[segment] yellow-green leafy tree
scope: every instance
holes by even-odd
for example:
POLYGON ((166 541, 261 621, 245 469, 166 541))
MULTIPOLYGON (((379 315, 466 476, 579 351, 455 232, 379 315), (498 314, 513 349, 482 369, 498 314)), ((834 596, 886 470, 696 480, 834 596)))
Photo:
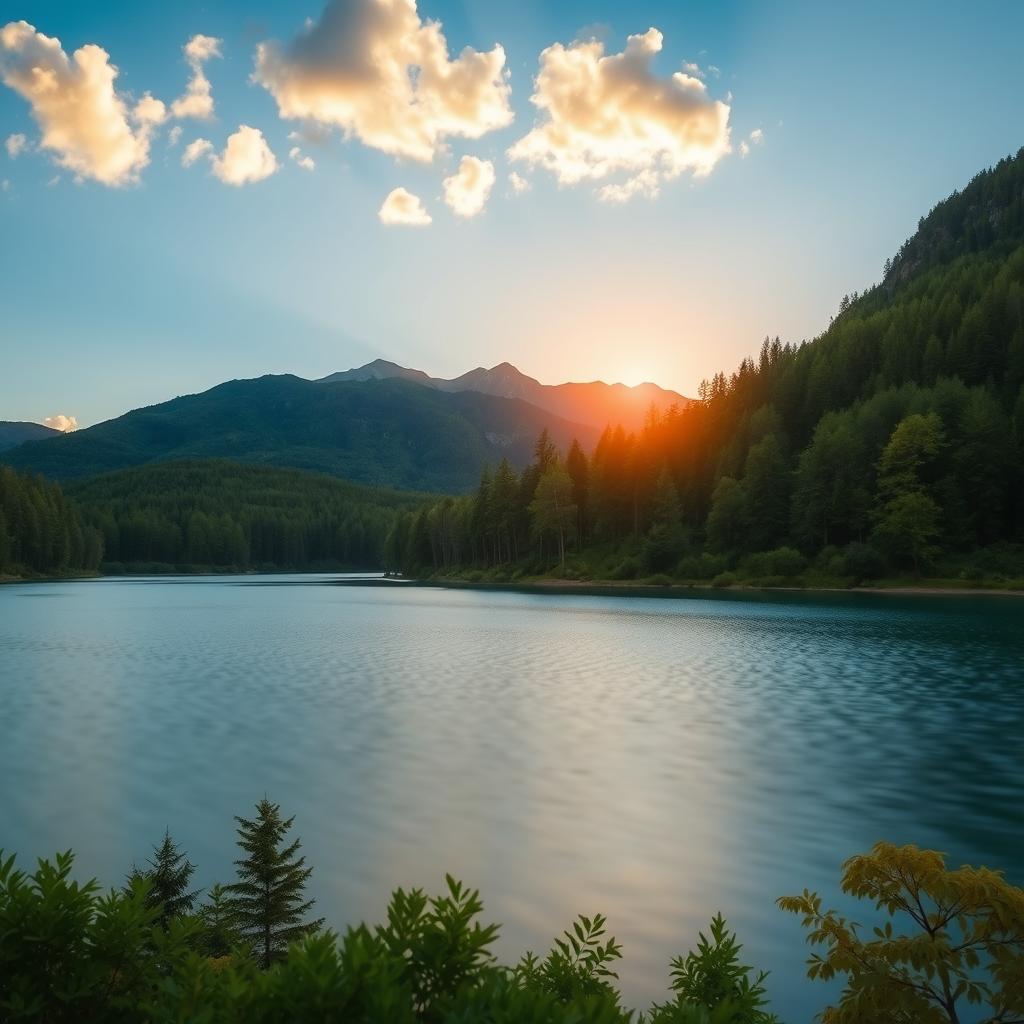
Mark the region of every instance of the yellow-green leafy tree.
POLYGON ((1000 872, 967 866, 948 870, 942 853, 878 842, 868 854, 853 857, 844 864, 842 888, 847 894, 871 901, 889 917, 869 931, 831 910, 823 910, 820 896, 809 891, 777 901, 783 909, 801 915, 811 944, 825 948, 809 958, 808 977, 826 980, 844 976, 847 982, 838 1003, 821 1014, 822 1024, 957 1024, 968 1019, 983 1024, 1021 1024, 1024 1020, 1024 891, 1007 883, 1000 872))

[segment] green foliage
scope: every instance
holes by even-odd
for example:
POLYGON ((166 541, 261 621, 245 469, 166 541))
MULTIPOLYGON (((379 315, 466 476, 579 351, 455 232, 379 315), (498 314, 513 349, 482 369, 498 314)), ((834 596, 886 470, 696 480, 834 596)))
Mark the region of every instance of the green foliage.
POLYGON ((29 875, 15 868, 14 856, 0 858, 0 1021, 46 1022, 50 1024, 78 1024, 83 1021, 128 1022, 141 1021, 140 1006, 156 995, 170 969, 185 959, 194 928, 188 922, 176 921, 166 931, 158 925, 159 910, 149 902, 146 883, 134 885, 126 892, 102 893, 94 880, 79 884, 71 879, 73 856, 70 852, 56 855, 54 862, 39 860, 36 870, 29 875))
POLYGON ((865 935, 862 926, 822 907, 820 896, 811 892, 778 900, 781 908, 801 916, 811 944, 825 949, 809 958, 808 977, 827 981, 839 977, 846 983, 838 1004, 824 1011, 823 1024, 884 1024, 888 1022, 957 1023, 970 1005, 976 1018, 986 1024, 1006 1024, 1024 1017, 1024 891, 1009 885, 1000 873, 981 868, 947 869, 941 853, 878 842, 868 854, 853 857, 844 864, 842 891, 871 902, 889 918, 865 935))
MULTIPOLYGON (((622 955, 602 916, 578 918, 542 959, 528 953, 512 967, 500 966, 491 950, 499 928, 479 921, 483 908, 479 894, 448 876, 444 893, 430 898, 420 890, 395 890, 383 925, 350 927, 342 937, 330 931, 302 932, 267 966, 235 940, 228 946, 216 940, 237 938, 224 923, 224 890, 212 886, 209 905, 196 917, 172 917, 161 928, 144 880, 103 897, 94 881, 79 885, 71 880, 71 853, 57 855, 55 866, 43 860, 32 877, 14 869, 14 858, 0 859, 0 1021, 117 1024, 285 1024, 295 1021, 345 1021, 354 1024, 462 1024, 487 1021, 510 1024, 629 1024, 635 1014, 622 1008, 613 967, 622 955)), ((698 952, 674 962, 674 1002, 650 1010, 649 1024, 766 1024, 771 1018, 754 1014, 761 991, 734 958, 738 946, 718 917, 712 924, 713 946, 702 937, 698 952)))
POLYGON ((210 460, 193 462, 160 463, 104 476, 70 486, 69 491, 86 522, 104 534, 107 562, 120 565, 207 566, 240 568, 377 567, 384 565, 384 541, 400 510, 418 507, 422 497, 363 486, 317 474, 210 460))
POLYGON ((578 508, 573 499, 573 481, 564 467, 548 449, 545 434, 538 444, 539 459, 543 456, 545 463, 537 462, 541 470, 534 495, 529 507, 534 529, 540 538, 551 536, 556 542, 560 565, 565 565, 566 544, 574 538, 578 519, 578 508))
POLYGON ((264 797, 256 806, 257 815, 253 820, 236 816, 238 844, 245 856, 235 862, 238 872, 238 881, 226 887, 230 900, 231 920, 242 936, 257 950, 261 964, 265 967, 284 953, 290 943, 318 928, 323 920, 307 921, 302 920, 316 901, 304 899, 304 891, 312 870, 298 853, 301 844, 298 839, 284 846, 285 835, 291 830, 294 818, 282 819, 279 806, 264 797))
POLYGON ((96 570, 103 555, 103 541, 98 531, 84 525, 77 511, 57 485, 36 477, 18 474, 6 466, 0 466, 0 574, 23 575, 69 573, 96 570))
POLYGON ((215 882, 209 889, 205 902, 199 907, 198 914, 200 925, 197 947, 200 953, 211 958, 227 957, 234 950, 244 945, 244 939, 238 926, 230 894, 224 886, 215 882))
POLYGON ((606 919, 599 914, 592 918, 580 916, 569 931, 565 931, 562 938, 556 938, 552 949, 542 961, 528 952, 514 970, 516 978, 527 987, 536 989, 553 996, 561 1003, 570 1003, 599 996, 606 1004, 617 1007, 620 997, 611 982, 618 977, 611 967, 622 955, 620 946, 612 936, 601 942, 605 932, 606 919))
POLYGON ((148 861, 148 867, 141 869, 133 866, 126 887, 127 893, 145 884, 147 904, 157 911, 157 923, 165 928, 171 920, 191 913, 200 890, 189 890, 189 884, 195 868, 172 840, 169 829, 160 844, 154 847, 153 857, 148 861))
POLYGON ((853 579, 857 583, 881 577, 885 569, 884 560, 878 551, 869 545, 858 542, 853 542, 846 547, 842 556, 842 572, 853 579))
POLYGON ((757 553, 747 558, 742 565, 743 575, 752 579, 776 577, 786 580, 799 576, 807 567, 807 559, 792 547, 785 546, 769 551, 757 553))
MULTIPOLYGON (((343 935, 294 923, 295 899, 268 962, 265 948, 249 953, 235 924, 249 913, 216 884, 198 914, 162 914, 145 877, 104 895, 95 880, 80 884, 71 879, 73 860, 69 851, 25 874, 0 853, 0 1021, 117 1024, 282 1024, 295 1021, 413 1024, 630 1024, 775 1024, 765 989, 766 975, 740 962, 741 944, 719 914, 691 951, 671 963, 671 997, 638 1017, 622 1007, 615 968, 623 953, 600 915, 578 918, 542 958, 528 953, 512 966, 502 966, 492 951, 499 927, 483 923, 480 895, 450 877, 437 897, 416 889, 394 891, 383 924, 351 926, 343 935)), ((779 899, 779 906, 802 917, 812 945, 823 948, 808 961, 808 976, 845 983, 837 1003, 822 1014, 823 1024, 950 1024, 967 1019, 984 1024, 1012 1024, 1024 1015, 1024 892, 985 868, 947 869, 940 853, 882 843, 844 864, 843 891, 870 901, 884 918, 870 933, 823 906, 815 893, 779 899)), ((240 828, 254 852, 240 864, 242 879, 252 877, 248 862, 274 847, 279 865, 296 848, 277 849, 288 826, 274 805, 261 806, 259 817, 240 828), (263 821, 266 837, 250 843, 263 821)), ((294 861, 288 870, 304 884, 309 870, 294 861)), ((171 843, 167 858, 180 872, 180 855, 171 843)))
POLYGON ((777 1018, 765 1010, 768 1001, 764 984, 768 974, 762 971, 754 975, 752 968, 739 963, 740 946, 734 933, 729 931, 725 919, 718 913, 710 924, 710 938, 700 932, 697 949, 673 961, 671 969, 672 985, 676 998, 673 1002, 654 1008, 649 1024, 666 1024, 677 1019, 675 1015, 681 1008, 694 1008, 716 1013, 715 1019, 732 1024, 777 1024, 777 1018))

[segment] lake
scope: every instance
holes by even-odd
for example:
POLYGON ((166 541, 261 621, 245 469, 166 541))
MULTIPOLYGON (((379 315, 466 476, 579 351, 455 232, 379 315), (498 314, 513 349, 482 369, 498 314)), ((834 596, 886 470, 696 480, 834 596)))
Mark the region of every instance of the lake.
POLYGON ((746 961, 772 970, 773 1008, 791 1022, 808 1020, 827 995, 823 986, 803 980, 806 951, 798 920, 775 909, 775 897, 815 887, 837 906, 840 862, 882 838, 946 850, 954 863, 986 863, 1024 884, 1024 598, 849 594, 708 594, 670 599, 334 585, 335 576, 246 576, 41 583, 0 586, 0 843, 23 862, 73 845, 79 872, 116 885, 168 827, 196 864, 198 884, 230 880, 235 853, 232 814, 248 814, 265 793, 297 819, 319 912, 334 926, 381 917, 394 885, 441 888, 446 870, 481 889, 489 919, 502 922, 501 955, 544 950, 577 913, 605 913, 626 954, 619 974, 631 1005, 665 995, 669 962, 720 909, 741 935, 746 961))

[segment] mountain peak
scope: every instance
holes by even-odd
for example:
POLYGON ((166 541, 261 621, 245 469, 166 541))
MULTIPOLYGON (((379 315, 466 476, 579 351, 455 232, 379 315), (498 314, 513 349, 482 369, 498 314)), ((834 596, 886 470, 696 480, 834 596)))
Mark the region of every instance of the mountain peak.
POLYGON ((397 378, 410 380, 425 386, 432 386, 432 378, 422 371, 410 368, 403 367, 396 363, 382 358, 378 358, 359 367, 340 372, 334 373, 319 379, 320 382, 355 381, 383 380, 397 378))
POLYGON ((509 361, 503 361, 489 368, 480 366, 452 379, 432 377, 422 371, 401 366, 390 361, 378 358, 360 367, 321 378, 321 382, 364 381, 400 378, 443 392, 475 392, 497 397, 518 399, 571 421, 603 429, 607 424, 620 425, 632 430, 640 428, 651 405, 662 412, 673 405, 684 407, 690 400, 679 394, 648 382, 632 387, 620 383, 610 384, 600 381, 546 385, 525 374, 509 361))

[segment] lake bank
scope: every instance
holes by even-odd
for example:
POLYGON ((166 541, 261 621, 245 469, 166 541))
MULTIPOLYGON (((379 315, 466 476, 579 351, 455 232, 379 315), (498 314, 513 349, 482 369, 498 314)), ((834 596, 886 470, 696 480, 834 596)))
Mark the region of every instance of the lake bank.
POLYGON ((752 583, 719 587, 707 582, 649 583, 633 581, 589 581, 536 578, 512 581, 482 580, 448 577, 407 578, 400 578, 418 586, 538 593, 604 596, 681 597, 692 594, 702 596, 717 594, 862 594, 916 596, 991 596, 1024 597, 1024 589, 960 585, 955 581, 924 581, 914 584, 895 582, 891 585, 856 586, 820 585, 763 586, 752 583))

